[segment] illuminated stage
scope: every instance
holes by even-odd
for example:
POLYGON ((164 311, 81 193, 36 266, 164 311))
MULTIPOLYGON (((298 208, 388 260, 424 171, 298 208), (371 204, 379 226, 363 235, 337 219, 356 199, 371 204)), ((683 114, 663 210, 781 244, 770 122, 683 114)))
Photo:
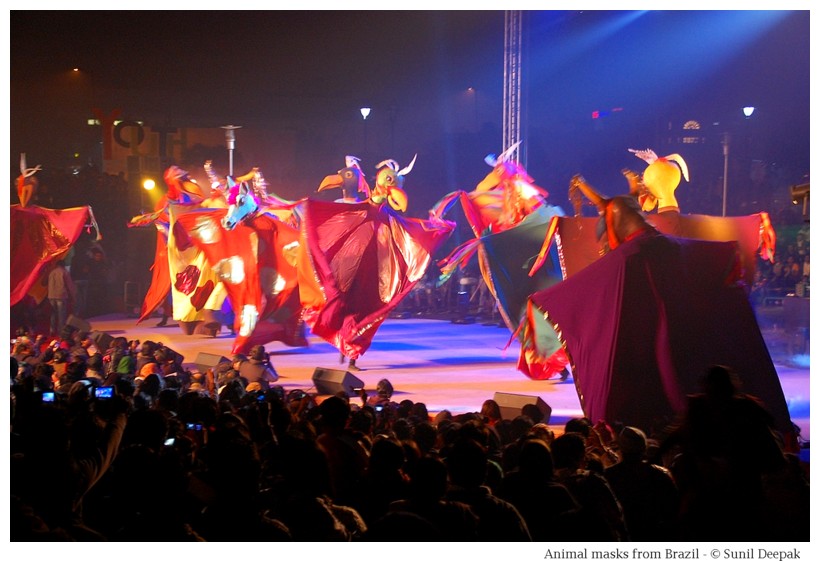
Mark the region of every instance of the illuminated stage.
MULTIPOLYGON (((562 426, 567 419, 583 415, 572 378, 563 383, 558 379, 543 381, 531 380, 516 369, 519 347, 516 340, 504 351, 510 339, 509 330, 496 324, 473 323, 463 324, 446 320, 417 318, 389 318, 379 330, 370 349, 356 362, 363 370, 352 374, 364 382, 365 389, 372 395, 379 380, 387 378, 396 390, 393 397, 396 402, 406 399, 426 404, 431 413, 448 410, 455 414, 479 411, 483 402, 497 392, 539 397, 553 409, 549 425, 562 426)), ((233 338, 225 328, 214 338, 202 335, 185 336, 173 320, 167 327, 156 327, 157 316, 137 325, 135 318, 118 315, 108 315, 89 319, 93 329, 132 339, 160 341, 185 356, 185 365, 194 366, 199 352, 230 357, 233 338)), ((290 348, 276 341, 266 345, 285 391, 299 387, 313 392, 313 376, 315 368, 341 369, 338 350, 311 334, 307 348, 290 348)), ((801 429, 802 439, 809 441, 809 379, 808 356, 788 355, 786 342, 776 333, 766 327, 763 332, 770 346, 792 419, 801 429)))

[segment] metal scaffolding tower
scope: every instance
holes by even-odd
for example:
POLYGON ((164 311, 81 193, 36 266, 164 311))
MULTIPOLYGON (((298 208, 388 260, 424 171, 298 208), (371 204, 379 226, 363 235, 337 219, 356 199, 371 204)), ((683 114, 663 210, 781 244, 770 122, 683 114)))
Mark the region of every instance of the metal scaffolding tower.
MULTIPOLYGON (((521 139, 521 81, 522 27, 523 11, 505 11, 504 52, 504 80, 503 103, 503 149, 506 150, 521 139)), ((519 162, 526 167, 526 162, 522 162, 519 146, 511 156, 512 160, 519 162)))

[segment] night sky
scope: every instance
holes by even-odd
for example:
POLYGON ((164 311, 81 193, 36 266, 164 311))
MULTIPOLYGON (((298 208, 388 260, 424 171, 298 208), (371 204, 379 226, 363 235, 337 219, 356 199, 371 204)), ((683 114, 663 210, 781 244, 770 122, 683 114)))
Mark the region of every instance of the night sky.
POLYGON ((239 105, 249 89, 273 94, 325 98, 357 91, 365 95, 378 95, 377 89, 393 91, 426 84, 420 78, 435 65, 438 52, 454 63, 448 71, 456 81, 468 79, 481 71, 483 52, 499 65, 500 35, 503 31, 503 12, 467 12, 249 11, 144 11, 92 12, 16 12, 12 14, 12 74, 15 79, 35 79, 76 66, 90 74, 98 85, 118 89, 208 90, 215 97, 224 97, 239 105), (489 46, 481 36, 491 37, 489 46))
MULTIPOLYGON (((451 189, 471 189, 488 170, 483 156, 501 151, 504 11, 36 11, 10 12, 11 133, 12 177, 16 176, 19 151, 46 165, 57 165, 71 138, 77 111, 88 113, 88 106, 121 107, 136 118, 192 126, 217 126, 231 122, 264 127, 302 121, 309 136, 311 122, 338 123, 338 135, 316 141, 315 169, 306 163, 300 185, 312 185, 341 165, 343 154, 363 151, 359 106, 372 105, 371 131, 364 130, 367 166, 390 156, 404 165, 418 152, 419 160, 407 183, 427 206, 451 189), (82 87, 64 81, 73 66, 83 71, 82 87), (392 111, 391 127, 383 116, 392 111)), ((627 148, 656 148, 666 127, 694 117, 711 127, 710 134, 741 126, 756 137, 753 157, 777 166, 783 181, 795 182, 809 170, 809 12, 669 11, 562 11, 527 12, 523 75, 525 79, 524 152, 528 169, 542 187, 563 194, 570 176, 580 172, 599 181, 606 192, 625 165, 641 168, 627 148), (750 104, 758 107, 754 122, 744 123, 739 108, 750 104), (620 110, 593 123, 592 111, 620 110)), ((712 180, 722 172, 719 142, 709 154, 686 157, 697 178, 712 180)))

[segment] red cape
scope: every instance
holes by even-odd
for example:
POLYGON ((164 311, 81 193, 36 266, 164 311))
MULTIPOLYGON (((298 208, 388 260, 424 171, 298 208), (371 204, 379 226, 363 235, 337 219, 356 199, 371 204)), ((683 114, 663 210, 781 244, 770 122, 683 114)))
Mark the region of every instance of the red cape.
POLYGON ((219 271, 235 314, 234 326, 237 333, 232 352, 247 354, 254 345, 277 341, 294 346, 304 346, 308 344, 303 336, 295 260, 299 232, 292 227, 268 215, 260 215, 229 230, 222 229, 220 223, 228 210, 200 208, 180 211, 176 220, 189 234, 191 242, 204 252, 210 266, 219 271), (257 318, 252 328, 243 325, 243 312, 247 310, 255 311, 257 318), (228 270, 228 262, 238 265, 236 270, 228 270))
POLYGON ((299 263, 299 285, 306 321, 314 333, 329 342, 350 358, 356 358, 368 349, 377 330, 390 313, 424 276, 433 255, 452 233, 455 225, 448 221, 433 221, 403 217, 385 205, 377 206, 370 203, 342 203, 307 200, 302 225, 302 256, 299 263))
POLYGON ((75 242, 90 219, 90 207, 80 207, 56 210, 35 206, 22 207, 18 205, 11 205, 10 220, 10 245, 11 251, 10 278, 11 306, 21 301, 40 276, 46 266, 54 260, 64 256, 75 242))
POLYGON ((645 234, 623 244, 560 283, 531 296, 531 316, 547 316, 563 344, 573 366, 573 376, 585 415, 594 421, 620 422, 650 430, 673 420, 685 411, 687 395, 701 391, 700 382, 710 366, 717 364, 729 365, 740 374, 744 391, 761 398, 784 433, 791 431, 789 413, 776 371, 744 288, 739 283, 739 248, 736 242, 711 242, 677 238, 657 234, 645 234))

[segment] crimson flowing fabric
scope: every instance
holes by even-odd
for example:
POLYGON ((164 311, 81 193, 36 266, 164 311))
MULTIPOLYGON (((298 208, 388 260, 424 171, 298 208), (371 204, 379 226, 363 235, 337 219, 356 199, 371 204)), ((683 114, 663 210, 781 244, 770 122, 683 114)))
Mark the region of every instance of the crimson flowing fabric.
POLYGON ((15 203, 10 209, 10 248, 11 252, 10 271, 11 306, 23 299, 49 263, 64 256, 75 242, 90 218, 90 208, 85 206, 65 209, 52 209, 36 206, 23 207, 15 203))
POLYGON ((170 271, 167 252, 167 222, 163 225, 157 225, 157 233, 155 255, 154 263, 151 268, 152 274, 152 280, 142 304, 140 316, 137 322, 138 324, 148 318, 157 308, 164 305, 167 296, 171 289, 170 271))
POLYGON ((313 333, 329 342, 348 357, 355 359, 368 349, 377 330, 390 313, 424 276, 432 256, 451 234, 455 226, 452 222, 440 220, 434 221, 403 217, 385 205, 377 206, 370 203, 343 203, 306 200, 302 225, 302 255, 299 265, 299 284, 305 319, 313 333))
MULTIPOLYGON (((664 234, 684 238, 717 241, 736 241, 739 245, 743 280, 747 289, 751 286, 755 273, 758 251, 766 260, 772 256, 775 238, 767 213, 733 217, 718 217, 703 215, 683 215, 673 212, 646 215, 647 221, 664 234)), ((557 253, 562 277, 566 279, 600 259, 602 254, 597 230, 599 219, 590 217, 555 217, 546 238, 542 256, 547 257, 557 253)), ((567 361, 565 352, 560 347, 552 330, 538 316, 530 316, 530 330, 522 332, 522 353, 519 360, 519 370, 531 378, 538 380, 549 378, 564 367, 567 361)), ((534 270, 538 272, 541 266, 537 264, 534 270)))
POLYGON ((743 390, 762 399, 783 432, 791 432, 790 418, 780 382, 743 286, 739 282, 739 245, 734 242, 713 242, 676 238, 652 232, 626 242, 557 285, 531 295, 529 330, 534 327, 533 318, 547 318, 562 342, 573 366, 573 376, 585 416, 595 421, 620 422, 650 430, 671 421, 685 411, 687 395, 701 391, 700 382, 710 366, 720 363, 736 369, 743 383, 743 390))
POLYGON ((277 341, 294 346, 306 346, 307 342, 303 335, 296 269, 295 265, 299 234, 297 230, 269 215, 261 214, 227 231, 220 226, 227 210, 223 208, 212 209, 200 208, 182 211, 177 216, 177 221, 189 234, 191 242, 204 253, 209 265, 215 270, 226 289, 235 315, 234 325, 237 333, 231 353, 247 354, 254 345, 277 341))

